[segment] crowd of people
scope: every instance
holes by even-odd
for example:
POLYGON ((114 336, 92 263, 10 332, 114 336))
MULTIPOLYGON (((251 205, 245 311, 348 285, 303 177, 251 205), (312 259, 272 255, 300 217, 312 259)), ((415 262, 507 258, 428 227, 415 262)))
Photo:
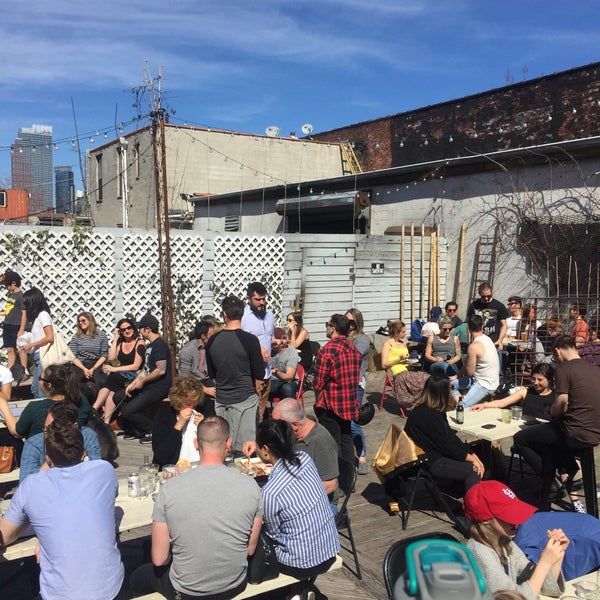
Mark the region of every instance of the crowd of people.
MULTIPOLYGON (((81 531, 91 544, 101 535, 113 568, 101 591, 92 591, 98 577, 76 577, 69 569, 52 576, 52 566, 66 550, 48 542, 39 503, 31 504, 25 494, 52 471, 67 491, 70 472, 84 473, 89 495, 97 484, 105 490, 89 502, 90 510, 106 511, 108 503, 114 509, 116 479, 111 467, 112 483, 106 488, 106 469, 86 465, 105 463, 99 437, 88 423, 94 414, 105 428, 123 426, 124 437, 152 445, 153 461, 161 466, 186 460, 202 467, 161 487, 153 515, 151 564, 140 567, 131 577, 131 587, 142 594, 147 588, 173 597, 231 598, 245 588, 247 558, 254 553, 261 530, 273 543, 279 570, 300 579, 326 571, 333 563, 340 548, 336 524, 340 457, 349 461, 362 475, 367 473, 365 436, 357 421, 366 383, 366 365, 370 344, 363 330, 363 315, 355 308, 331 316, 326 327, 329 342, 316 354, 299 312, 289 313, 285 328, 276 328, 273 314, 266 306, 267 289, 256 281, 248 286, 246 302, 232 295, 223 299, 220 318, 203 317, 178 355, 178 374, 173 380, 170 349, 160 334, 158 320, 149 313, 137 320, 129 316, 119 319, 110 340, 88 310, 77 315, 75 332, 68 345, 74 357, 65 364, 42 366, 41 354, 55 335, 49 303, 36 287, 23 294, 24 331, 19 323, 13 343, 16 357, 25 356, 32 371, 32 393, 35 397, 16 418, 9 408, 13 372, 6 367, 0 405, 7 426, 1 434, 19 448, 21 479, 9 511, 0 522, 1 544, 11 543, 30 521, 46 551, 40 561, 40 586, 42 597, 113 597, 123 581, 121 560, 113 561, 117 539, 98 526, 80 528, 78 513, 67 528, 67 539, 81 531), (251 479, 224 465, 226 457, 255 454, 274 467, 262 492, 251 479), (317 419, 308 418, 298 394, 298 365, 312 371, 317 419), (189 528, 190 503, 199 485, 203 490, 203 515, 196 528, 189 528), (195 542, 200 534, 206 542, 206 556, 199 561, 195 542), (49 452, 49 432, 56 431, 57 455, 49 452), (223 545, 224 528, 231 539, 223 545)), ((47 515, 59 507, 51 501, 47 515)), ((17 278, 8 275, 10 287, 17 278)))
MULTIPOLYGON (((40 586, 42 597, 113 598, 124 580, 114 529, 115 473, 103 459, 102 441, 90 423, 96 413, 103 428, 122 426, 124 437, 152 446, 154 462, 161 467, 185 461, 199 466, 160 487, 153 512, 151 563, 140 566, 131 576, 130 587, 140 595, 156 591, 168 598, 228 599, 245 589, 247 568, 264 535, 272 543, 279 571, 301 580, 329 570, 340 548, 336 524, 341 463, 353 464, 360 475, 369 473, 365 435, 358 421, 366 383, 366 368, 371 346, 358 308, 332 314, 324 325, 328 341, 316 354, 300 312, 288 313, 284 327, 276 327, 275 316, 267 307, 267 289, 258 281, 248 285, 245 301, 233 295, 223 298, 220 317, 203 316, 179 353, 175 378, 170 349, 160 333, 159 321, 151 314, 118 320, 111 341, 90 312, 80 312, 69 346, 74 359, 66 364, 42 366, 40 350, 55 338, 49 303, 36 287, 21 294, 19 274, 7 271, 2 279, 11 299, 6 311, 20 317, 5 330, 4 346, 11 349, 8 367, 1 367, 0 407, 7 429, 0 433, 0 446, 10 435, 21 461, 20 483, 6 515, 0 520, 0 544, 10 544, 30 522, 42 545, 40 586), (69 550, 55 540, 57 528, 44 525, 63 505, 45 500, 54 488, 62 495, 80 494, 87 510, 67 522, 57 518, 69 550), (33 401, 15 418, 8 403, 15 365, 31 367, 33 401), (273 467, 262 490, 253 480, 226 466, 226 458, 255 456, 273 467), (107 557, 104 571, 82 574, 79 569, 85 553, 73 538, 80 536, 97 545, 107 557), (307 417, 299 391, 298 366, 312 373, 315 418, 307 417), (202 489, 202 509, 195 509, 197 489, 202 489), (105 526, 109 512, 113 519, 110 529, 105 526), (62 559, 69 567, 55 569, 62 559)), ((530 519, 535 511, 502 483, 485 479, 487 467, 474 449, 464 444, 450 427, 446 415, 458 402, 473 411, 521 404, 526 414, 548 420, 515 435, 515 447, 542 479, 541 508, 548 509, 552 493, 572 492, 578 467, 575 456, 600 443, 600 408, 592 396, 600 384, 600 370, 579 357, 577 348, 590 337, 583 306, 572 306, 570 335, 562 334, 557 318, 542 325, 536 318, 535 308, 512 296, 506 306, 494 299, 490 284, 483 284, 462 322, 455 301, 432 309, 419 332, 422 364, 402 320, 389 323, 389 338, 382 346, 381 365, 389 371, 399 405, 408 412, 404 431, 426 452, 432 477, 458 482, 464 489, 464 511, 471 524, 469 546, 492 591, 513 589, 532 599, 540 593, 559 595, 563 589, 561 569, 569 543, 569 532, 553 527, 534 567, 513 542, 518 527, 530 519), (532 369, 531 384, 491 401, 512 361, 508 347, 513 340, 526 340, 546 357, 550 347, 556 366, 543 359, 532 369)))

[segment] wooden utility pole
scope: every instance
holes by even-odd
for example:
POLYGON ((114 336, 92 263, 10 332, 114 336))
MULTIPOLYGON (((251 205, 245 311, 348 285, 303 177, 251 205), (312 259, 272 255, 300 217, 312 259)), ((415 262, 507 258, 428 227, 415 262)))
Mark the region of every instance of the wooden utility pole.
POLYGON ((172 376, 175 376, 175 341, 173 287, 171 273, 171 258, 169 212, 166 161, 165 125, 165 110, 161 106, 162 69, 160 67, 156 87, 148 71, 147 78, 152 96, 152 109, 150 115, 152 119, 152 136, 155 172, 156 206, 156 219, 159 259, 159 269, 162 315, 162 325, 163 337, 170 347, 172 376))

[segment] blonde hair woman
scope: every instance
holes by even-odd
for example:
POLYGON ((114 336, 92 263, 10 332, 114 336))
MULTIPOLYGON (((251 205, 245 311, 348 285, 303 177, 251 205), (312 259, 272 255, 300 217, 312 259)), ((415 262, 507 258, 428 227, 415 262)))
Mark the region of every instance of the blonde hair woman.
POLYGON ((415 400, 422 391, 429 374, 415 370, 408 364, 409 350, 403 339, 406 334, 406 326, 402 321, 396 320, 389 325, 389 333, 390 337, 382 346, 381 358, 383 368, 388 369, 393 377, 394 394, 400 407, 404 409, 411 410, 414 406, 415 400))

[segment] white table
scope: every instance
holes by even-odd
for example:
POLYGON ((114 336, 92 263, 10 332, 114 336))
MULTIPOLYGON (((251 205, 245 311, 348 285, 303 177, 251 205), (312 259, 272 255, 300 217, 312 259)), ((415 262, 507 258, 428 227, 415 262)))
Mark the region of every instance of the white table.
MULTIPOLYGON (((565 582, 565 591, 561 594, 561 598, 564 598, 565 596, 574 597, 576 596, 574 584, 584 581, 594 583, 600 583, 598 580, 598 574, 597 570, 577 578, 565 582)), ((539 596, 540 600, 556 600, 556 598, 552 598, 541 594, 539 596)))
POLYGON ((467 407, 464 412, 464 424, 459 424, 455 422, 455 411, 449 411, 447 414, 448 421, 452 429, 472 435, 478 439, 494 442, 513 437, 519 431, 524 428, 532 426, 533 419, 528 419, 512 420, 508 423, 502 422, 501 415, 501 409, 497 408, 489 408, 476 411, 472 411, 467 407), (484 428, 483 425, 494 425, 494 428, 484 428))
MULTIPOLYGON (((125 532, 138 527, 149 525, 152 523, 152 515, 154 503, 150 495, 144 500, 136 498, 129 498, 127 488, 127 480, 119 480, 119 493, 115 502, 115 509, 116 525, 119 533, 125 532)), ((0 555, 0 562, 14 560, 34 555, 38 542, 37 537, 34 536, 25 538, 10 545, 0 555)), ((0 510, 2 513, 6 512, 10 501, 2 501, 0 504, 0 510)))
POLYGON ((489 408, 473 412, 467 407, 464 412, 464 424, 457 424, 455 418, 455 411, 446 412, 450 428, 473 437, 483 442, 483 452, 487 455, 483 461, 488 469, 495 465, 496 469, 494 473, 496 478, 505 481, 507 476, 502 465, 493 460, 494 446, 498 446, 502 440, 511 438, 521 429, 532 426, 532 423, 542 422, 530 418, 515 420, 505 423, 501 420, 501 408, 489 408), (485 428, 484 425, 493 425, 493 428, 485 428))

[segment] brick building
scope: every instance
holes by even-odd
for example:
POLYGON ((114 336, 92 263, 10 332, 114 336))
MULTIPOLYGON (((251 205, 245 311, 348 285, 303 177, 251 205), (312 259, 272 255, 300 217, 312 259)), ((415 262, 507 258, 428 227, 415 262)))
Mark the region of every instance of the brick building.
POLYGON ((438 160, 588 138, 597 135, 600 116, 600 62, 487 91, 474 95, 311 135, 313 139, 338 143, 348 141, 353 143, 355 152, 364 171, 372 171, 438 160))

